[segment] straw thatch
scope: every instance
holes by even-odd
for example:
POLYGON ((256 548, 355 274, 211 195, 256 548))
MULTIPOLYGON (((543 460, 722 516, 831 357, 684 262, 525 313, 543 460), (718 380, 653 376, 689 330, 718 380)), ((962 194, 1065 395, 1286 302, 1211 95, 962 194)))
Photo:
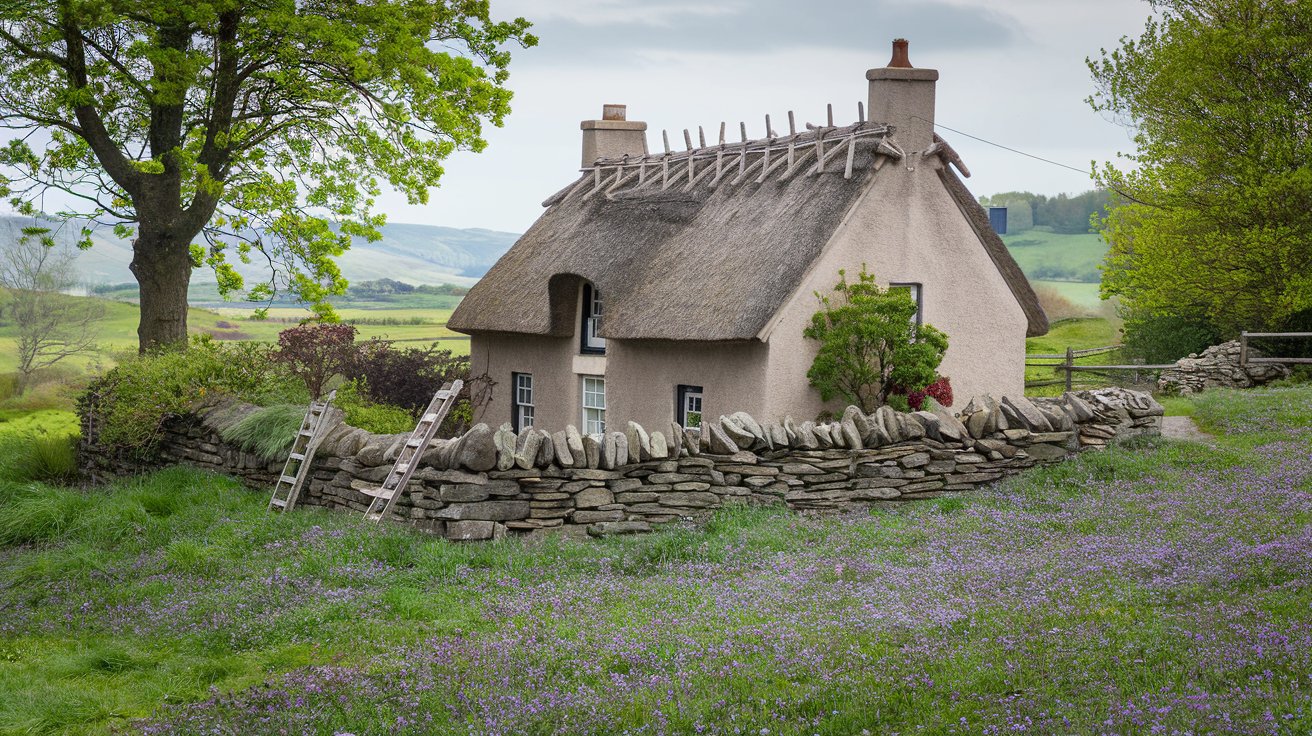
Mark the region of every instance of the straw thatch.
MULTIPOLYGON (((605 338, 728 341, 753 340, 782 306, 877 172, 877 160, 902 155, 884 139, 888 129, 880 124, 862 123, 842 128, 823 128, 790 136, 628 159, 603 160, 545 203, 549 209, 467 295, 447 324, 460 332, 500 332, 560 336, 574 335, 575 296, 581 278, 593 282, 605 297, 605 317, 600 331, 605 338), (786 156, 789 143, 794 149, 791 166, 786 156), (825 156, 817 167, 821 147, 825 156)), ((1020 276, 1012 288, 1022 302, 1034 294, 1017 268, 1013 274, 989 248, 1007 280, 1020 276)), ((1031 314, 1031 333, 1040 325, 1031 314)), ((1047 320, 1037 311, 1043 331, 1047 320)), ((1003 246, 1002 256, 1013 265, 1003 246)))

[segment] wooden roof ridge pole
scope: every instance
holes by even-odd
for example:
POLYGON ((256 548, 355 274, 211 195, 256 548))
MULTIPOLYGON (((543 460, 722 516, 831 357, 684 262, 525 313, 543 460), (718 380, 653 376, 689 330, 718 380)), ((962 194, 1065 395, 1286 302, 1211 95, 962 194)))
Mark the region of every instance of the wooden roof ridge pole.
POLYGON ((851 135, 848 139, 848 149, 844 173, 844 178, 850 180, 853 175, 854 163, 856 144, 856 135, 851 135))
MULTIPOLYGON (((814 176, 825 172, 825 167, 830 159, 834 158, 837 154, 843 151, 843 146, 841 141, 839 143, 821 156, 817 162, 816 166, 808 174, 814 176)), ((854 143, 855 139, 855 135, 850 134, 846 137, 854 143)))
POLYGON ((766 133, 767 135, 766 143, 763 154, 762 168, 760 176, 756 179, 756 183, 763 183, 766 177, 770 167, 770 152, 775 139, 773 135, 770 115, 766 113, 765 118, 766 133))

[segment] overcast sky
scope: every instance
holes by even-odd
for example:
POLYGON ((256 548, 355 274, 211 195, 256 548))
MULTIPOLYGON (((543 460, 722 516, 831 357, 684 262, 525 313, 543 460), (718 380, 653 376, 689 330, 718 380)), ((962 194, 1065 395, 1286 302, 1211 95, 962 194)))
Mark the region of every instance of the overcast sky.
MULTIPOLYGON (((1139 35, 1151 10, 1144 0, 755 0, 492 0, 493 15, 502 18, 524 16, 534 23, 540 46, 514 54, 510 85, 516 95, 505 128, 488 128, 489 147, 482 154, 458 153, 449 161, 443 183, 426 206, 410 206, 397 196, 382 201, 390 220, 523 232, 541 212, 540 202, 578 175, 581 120, 599 118, 603 103, 627 104, 629 119, 647 121, 649 147, 658 149, 662 127, 681 142, 683 129, 706 126, 708 138, 718 133, 719 121, 747 122, 750 137, 763 136, 765 113, 782 122, 791 108, 801 121, 823 121, 826 103, 834 103, 836 124, 855 122, 857 101, 866 101, 865 70, 887 64, 893 37, 908 37, 913 65, 938 69, 937 122, 943 126, 1082 169, 1133 148, 1126 130, 1092 112, 1084 100, 1093 90, 1084 60, 1126 35, 1139 35)), ((1083 192, 1092 186, 1086 175, 1009 153, 940 127, 940 132, 959 152, 974 176, 966 182, 976 195, 1022 188, 1047 194, 1083 192)))

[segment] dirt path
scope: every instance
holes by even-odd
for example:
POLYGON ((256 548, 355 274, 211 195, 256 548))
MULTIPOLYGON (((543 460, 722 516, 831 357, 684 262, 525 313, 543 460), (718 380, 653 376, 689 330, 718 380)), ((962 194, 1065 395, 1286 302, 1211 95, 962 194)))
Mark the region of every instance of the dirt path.
POLYGON ((1201 431, 1191 417, 1185 416, 1168 416, 1163 418, 1162 436, 1173 439, 1200 442, 1210 444, 1214 443, 1214 438, 1210 435, 1201 431))

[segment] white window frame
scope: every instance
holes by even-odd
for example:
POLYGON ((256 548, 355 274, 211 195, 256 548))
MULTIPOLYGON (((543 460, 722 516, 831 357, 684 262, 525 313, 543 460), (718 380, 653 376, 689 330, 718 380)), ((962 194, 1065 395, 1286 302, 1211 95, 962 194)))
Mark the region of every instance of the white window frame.
POLYGON ((599 335, 603 317, 603 304, 599 289, 591 283, 584 284, 582 295, 585 297, 582 308, 582 352, 597 353, 604 353, 606 348, 605 339, 599 335))
POLYGON ((914 317, 914 321, 917 326, 923 325, 923 287, 922 283, 908 282, 889 283, 889 290, 900 288, 908 289, 916 305, 916 311, 914 317))
POLYGON ((582 426, 585 434, 595 436, 605 434, 606 428, 605 378, 601 376, 581 376, 582 426))
POLYGON ((514 382, 513 424, 516 433, 534 425, 535 406, 534 401, 533 375, 529 373, 513 373, 514 382))
POLYGON ((704 391, 702 386, 684 385, 677 386, 676 394, 678 423, 685 428, 692 427, 700 427, 703 416, 704 396, 704 391), (691 414, 697 414, 697 424, 689 424, 688 419, 691 414))

